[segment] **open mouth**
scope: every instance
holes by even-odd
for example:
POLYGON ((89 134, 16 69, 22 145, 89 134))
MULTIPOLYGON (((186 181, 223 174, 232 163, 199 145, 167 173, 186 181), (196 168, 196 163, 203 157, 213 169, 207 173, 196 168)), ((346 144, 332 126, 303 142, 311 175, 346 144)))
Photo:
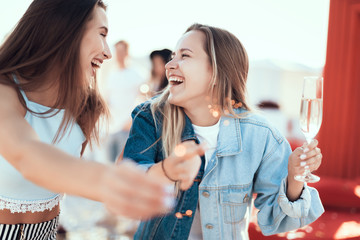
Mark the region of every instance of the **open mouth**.
POLYGON ((96 59, 93 59, 91 62, 92 69, 92 73, 94 76, 96 72, 97 71, 95 70, 100 68, 102 63, 100 63, 102 62, 96 59))
POLYGON ((175 77, 171 76, 173 77, 169 77, 169 83, 172 85, 179 85, 183 83, 184 81, 183 79, 178 77, 175 77))
POLYGON ((94 58, 91 62, 92 67, 95 68, 100 68, 102 63, 98 60, 95 59, 94 58))

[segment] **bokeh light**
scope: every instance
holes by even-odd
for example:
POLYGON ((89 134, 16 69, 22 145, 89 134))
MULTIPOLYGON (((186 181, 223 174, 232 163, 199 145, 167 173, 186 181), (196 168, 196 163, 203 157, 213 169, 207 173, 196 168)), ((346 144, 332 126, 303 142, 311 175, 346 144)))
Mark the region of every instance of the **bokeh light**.
POLYGON ((181 144, 179 145, 177 145, 174 150, 174 152, 175 156, 179 157, 183 157, 186 153, 187 150, 185 146, 181 144))

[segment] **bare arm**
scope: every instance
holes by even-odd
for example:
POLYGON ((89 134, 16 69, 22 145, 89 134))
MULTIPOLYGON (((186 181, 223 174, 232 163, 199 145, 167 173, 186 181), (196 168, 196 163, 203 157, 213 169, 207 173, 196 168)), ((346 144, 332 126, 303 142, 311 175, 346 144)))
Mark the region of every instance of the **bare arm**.
MULTIPOLYGON (((204 145, 198 145, 193 140, 189 141, 186 141, 178 145, 174 152, 167 158, 155 164, 148 169, 147 173, 151 176, 155 177, 162 183, 168 185, 174 184, 176 181, 180 181, 180 187, 182 190, 186 190, 191 187, 201 165, 201 161, 200 156, 204 155, 205 151, 204 145)), ((117 160, 116 164, 120 164, 123 159, 124 150, 122 152, 117 160)))
POLYGON ((25 111, 19 101, 16 92, 11 88, 0 84, 0 154, 22 174, 27 179, 39 185, 56 192, 64 192, 104 202, 115 213, 135 218, 139 216, 146 218, 164 211, 163 200, 166 196, 162 185, 158 183, 156 179, 150 178, 130 164, 122 164, 119 166, 109 166, 94 162, 85 162, 62 151, 51 145, 41 142, 33 129, 24 118, 25 111))

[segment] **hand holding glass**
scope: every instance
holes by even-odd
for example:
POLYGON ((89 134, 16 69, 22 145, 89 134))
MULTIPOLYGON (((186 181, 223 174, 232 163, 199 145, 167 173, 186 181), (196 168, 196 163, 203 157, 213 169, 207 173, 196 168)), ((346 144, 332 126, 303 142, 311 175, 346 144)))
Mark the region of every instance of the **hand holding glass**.
MULTIPOLYGON (((319 131, 322 122, 323 102, 323 77, 310 76, 312 77, 304 77, 302 96, 301 102, 300 117, 300 126, 302 131, 305 136, 307 142, 309 145, 319 131)), ((305 168, 304 174, 295 176, 295 179, 299 181, 312 183, 313 182, 317 182, 321 179, 318 176, 311 174, 309 168, 305 168)))

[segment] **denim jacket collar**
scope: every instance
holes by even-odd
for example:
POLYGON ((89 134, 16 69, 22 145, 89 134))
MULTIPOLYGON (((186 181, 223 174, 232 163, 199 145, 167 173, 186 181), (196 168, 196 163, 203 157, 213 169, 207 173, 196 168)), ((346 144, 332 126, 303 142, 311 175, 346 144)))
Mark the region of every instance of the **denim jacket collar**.
POLYGON ((220 126, 217 149, 216 151, 217 156, 229 156, 238 154, 243 151, 242 150, 242 144, 241 129, 238 118, 235 118, 223 116, 220 120, 220 126), (224 140, 227 139, 231 139, 233 140, 233 144, 229 144, 228 140, 224 140))
POLYGON ((199 144, 200 143, 196 136, 196 135, 192 126, 192 123, 188 116, 185 113, 185 125, 181 138, 181 142, 187 141, 190 140, 195 140, 195 142, 199 144))

